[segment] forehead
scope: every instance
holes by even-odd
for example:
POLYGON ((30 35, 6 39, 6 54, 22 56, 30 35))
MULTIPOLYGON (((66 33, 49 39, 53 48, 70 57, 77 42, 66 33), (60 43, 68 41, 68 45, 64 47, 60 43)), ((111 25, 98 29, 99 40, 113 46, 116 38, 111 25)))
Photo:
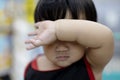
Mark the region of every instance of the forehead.
MULTIPOLYGON (((65 19, 72 19, 72 16, 69 10, 67 10, 66 14, 65 19)), ((80 13, 78 19, 86 19, 85 14, 86 13, 80 13)))

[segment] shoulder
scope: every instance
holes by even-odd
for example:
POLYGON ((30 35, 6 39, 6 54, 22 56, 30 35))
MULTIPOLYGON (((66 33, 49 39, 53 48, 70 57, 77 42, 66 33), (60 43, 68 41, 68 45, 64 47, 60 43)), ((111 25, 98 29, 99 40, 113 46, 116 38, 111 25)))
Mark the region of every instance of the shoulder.
POLYGON ((31 62, 29 62, 25 68, 24 73, 24 78, 25 78, 28 71, 31 65, 31 62))
POLYGON ((48 70, 46 71, 51 70, 56 68, 54 67, 52 62, 47 59, 45 55, 40 55, 38 56, 30 62, 27 66, 25 70, 25 74, 27 72, 29 68, 30 68, 36 71, 44 71, 48 70))
POLYGON ((37 62, 40 56, 37 56, 37 57, 30 61, 26 66, 24 72, 24 77, 25 77, 29 69, 32 69, 37 70, 38 69, 38 65, 37 67, 38 63, 37 62))

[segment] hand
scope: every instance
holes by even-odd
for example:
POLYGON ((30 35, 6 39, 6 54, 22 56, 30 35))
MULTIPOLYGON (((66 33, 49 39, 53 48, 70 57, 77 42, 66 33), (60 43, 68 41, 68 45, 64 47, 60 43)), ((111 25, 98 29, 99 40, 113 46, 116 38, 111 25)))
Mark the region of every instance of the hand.
POLYGON ((34 36, 34 37, 25 41, 25 44, 28 44, 27 48, 25 49, 30 50, 40 46, 47 45, 55 41, 56 39, 55 26, 55 22, 53 21, 41 21, 43 22, 39 22, 35 24, 36 30, 35 31, 28 34, 30 36, 34 36))

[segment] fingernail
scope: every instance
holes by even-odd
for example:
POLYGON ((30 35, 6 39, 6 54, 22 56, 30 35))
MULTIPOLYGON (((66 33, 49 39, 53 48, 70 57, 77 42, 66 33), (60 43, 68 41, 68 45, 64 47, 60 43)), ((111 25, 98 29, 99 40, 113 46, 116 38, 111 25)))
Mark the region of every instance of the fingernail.
POLYGON ((26 48, 26 50, 31 50, 28 48, 26 48))
POLYGON ((40 40, 36 40, 37 43, 40 43, 40 40))

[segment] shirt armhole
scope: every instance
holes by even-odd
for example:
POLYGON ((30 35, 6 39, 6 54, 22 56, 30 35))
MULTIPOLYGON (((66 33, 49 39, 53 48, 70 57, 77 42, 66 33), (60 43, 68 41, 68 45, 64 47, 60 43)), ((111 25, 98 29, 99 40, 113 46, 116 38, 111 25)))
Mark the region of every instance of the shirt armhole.
POLYGON ((89 63, 85 57, 84 60, 87 70, 90 80, 95 80, 95 78, 91 68, 89 63))
POLYGON ((31 64, 31 62, 29 62, 25 69, 24 74, 24 78, 25 78, 29 67, 31 64))

